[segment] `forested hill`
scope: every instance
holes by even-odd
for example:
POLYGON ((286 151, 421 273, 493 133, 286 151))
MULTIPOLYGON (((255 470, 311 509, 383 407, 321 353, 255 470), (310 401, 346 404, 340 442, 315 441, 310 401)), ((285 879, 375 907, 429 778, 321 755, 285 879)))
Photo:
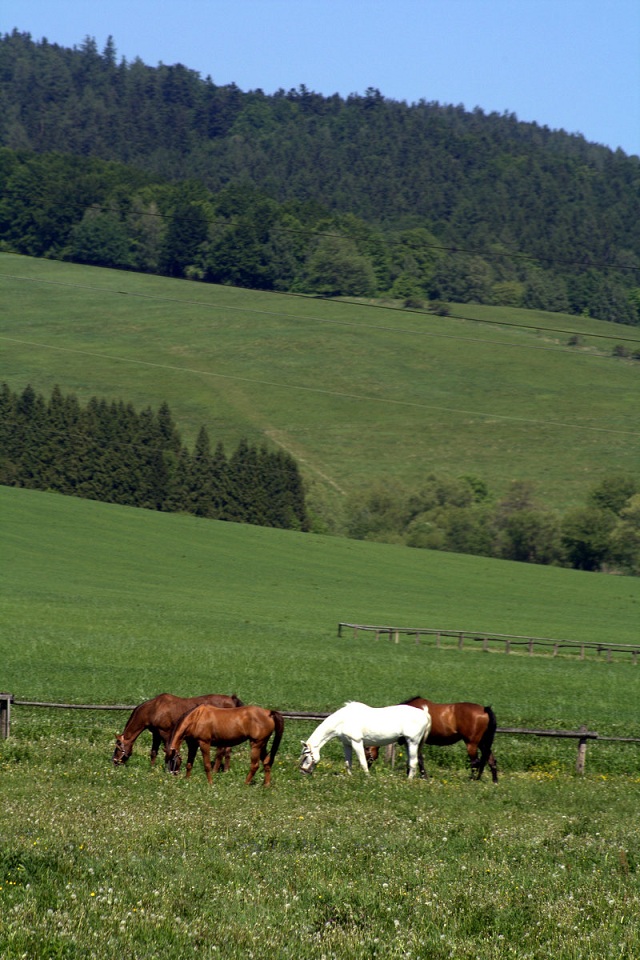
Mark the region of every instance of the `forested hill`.
POLYGON ((313 292, 503 303, 570 311, 628 323, 640 323, 640 159, 517 118, 423 101, 413 104, 388 100, 374 88, 350 97, 322 96, 303 88, 271 94, 219 85, 182 65, 152 67, 119 59, 111 38, 101 53, 91 38, 71 50, 15 31, 0 37, 0 240, 8 249, 249 286, 313 292), (42 208, 37 218, 28 217, 35 204, 42 208), (75 195, 62 205, 59 194, 75 195))

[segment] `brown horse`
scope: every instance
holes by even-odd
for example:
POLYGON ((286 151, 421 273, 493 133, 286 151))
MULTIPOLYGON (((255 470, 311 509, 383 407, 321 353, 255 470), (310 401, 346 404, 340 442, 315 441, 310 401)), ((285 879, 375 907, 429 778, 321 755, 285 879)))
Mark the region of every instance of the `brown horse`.
MULTIPOLYGON (((445 703, 438 703, 419 697, 414 697, 404 703, 420 709, 427 707, 432 719, 431 729, 424 743, 441 746, 451 745, 463 739, 465 743, 471 766, 471 779, 480 779, 487 762, 491 771, 493 782, 497 783, 497 763, 492 751, 492 747, 497 725, 496 717, 491 707, 469 702, 445 703)), ((370 765, 378 757, 378 747, 370 747, 366 753, 370 765)), ((421 748, 417 757, 422 777, 426 776, 421 748)))
POLYGON ((246 785, 251 782, 261 762, 264 770, 264 785, 269 786, 271 778, 271 768, 283 734, 284 718, 281 713, 256 706, 242 706, 231 709, 222 709, 202 703, 178 720, 165 747, 166 760, 170 770, 177 774, 181 764, 180 749, 183 740, 187 740, 188 752, 186 777, 190 776, 198 747, 201 751, 207 779, 212 784, 210 749, 212 743, 219 748, 229 748, 249 739, 251 746, 251 760, 249 773, 245 781, 246 785), (274 734, 270 752, 267 753, 268 740, 274 734))
MULTIPOLYGON (((150 755, 151 764, 154 765, 161 742, 166 745, 176 721, 188 711, 199 704, 206 703, 222 708, 233 708, 242 706, 242 701, 235 695, 230 696, 214 694, 202 695, 189 698, 182 698, 167 693, 163 693, 138 705, 131 714, 123 733, 116 736, 116 745, 112 759, 115 765, 124 764, 131 755, 135 741, 143 731, 148 730, 152 733, 152 745, 150 755)), ((230 748, 216 755, 216 772, 224 757, 224 769, 228 770, 230 759, 230 748)))

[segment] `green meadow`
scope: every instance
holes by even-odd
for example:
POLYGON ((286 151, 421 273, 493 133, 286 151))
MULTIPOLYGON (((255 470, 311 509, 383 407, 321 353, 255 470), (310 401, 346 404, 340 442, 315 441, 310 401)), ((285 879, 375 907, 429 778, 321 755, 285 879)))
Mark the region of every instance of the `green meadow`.
MULTIPOLYGON (((11 738, 0 742, 0 956, 5 960, 110 960, 399 958, 477 960, 638 958, 640 951, 637 917, 640 907, 639 744, 589 741, 585 776, 575 775, 576 741, 498 734, 495 743, 500 782, 470 783, 464 746, 427 750, 428 781, 406 781, 401 763, 346 775, 339 743, 329 743, 312 778, 297 771, 300 743, 315 723, 287 721, 270 788, 243 786, 249 763, 246 745, 234 750, 231 769, 208 786, 198 759, 190 782, 149 765, 150 736, 143 733, 124 769, 111 766, 114 739, 130 712, 13 706, 11 738)), ((500 726, 576 730, 583 724, 602 736, 639 737, 640 668, 624 657, 510 653, 403 638, 398 643, 337 629, 339 621, 481 631, 600 642, 637 643, 640 580, 153 513, 0 486, 0 687, 19 700, 130 706, 166 690, 183 695, 217 691, 286 711, 330 712, 350 698, 383 705, 419 694, 438 700, 472 700, 493 705, 500 726)), ((336 505, 369 482, 417 484, 425 473, 478 475, 499 493, 511 479, 532 479, 546 502, 560 509, 583 501, 588 488, 610 473, 637 470, 637 363, 610 357, 613 333, 628 341, 630 330, 590 320, 465 305, 466 321, 359 303, 336 303, 153 278, 0 254, 2 380, 47 394, 54 384, 86 400, 95 395, 156 407, 166 399, 187 442, 205 423, 213 440, 280 443, 298 458, 314 498, 336 505)))
POLYGON ((192 443, 201 424, 230 450, 240 438, 281 445, 298 459, 314 501, 335 512, 347 496, 374 482, 418 487, 428 473, 444 476, 476 475, 499 497, 513 480, 532 480, 543 504, 560 509, 583 503, 588 489, 610 474, 638 469, 638 362, 611 356, 616 344, 631 352, 639 345, 633 329, 595 320, 507 308, 452 305, 452 317, 441 317, 368 303, 346 303, 238 289, 0 254, 0 280, 3 292, 2 322, 3 377, 16 392, 28 383, 47 396, 55 384, 87 401, 92 395, 131 402, 138 408, 168 402, 185 441, 192 443))
MULTIPOLYGON (((428 781, 406 781, 401 764, 346 775, 338 742, 329 743, 312 778, 297 772, 300 742, 315 724, 288 721, 270 789, 243 786, 249 762, 246 746, 234 750, 231 769, 208 786, 198 759, 190 782, 148 765, 149 735, 142 735, 126 768, 114 769, 110 761, 115 734, 129 713, 13 707, 12 737, 0 743, 0 955, 4 958, 298 958, 579 958, 638 956, 640 757, 637 744, 589 743, 585 777, 575 775, 576 742, 498 734, 495 745, 501 782, 470 783, 463 746, 427 751, 428 781)), ((497 653, 373 639, 373 635, 336 636, 339 620, 482 629, 542 636, 636 642, 640 581, 145 512, 26 490, 0 488, 2 524, 2 687, 23 700, 130 705, 157 693, 236 692, 245 700, 287 710, 331 711, 351 697, 383 705, 420 692, 436 699, 474 699, 493 704, 500 725, 576 729, 582 722, 603 735, 640 736, 637 708, 640 674, 630 661, 497 653)))

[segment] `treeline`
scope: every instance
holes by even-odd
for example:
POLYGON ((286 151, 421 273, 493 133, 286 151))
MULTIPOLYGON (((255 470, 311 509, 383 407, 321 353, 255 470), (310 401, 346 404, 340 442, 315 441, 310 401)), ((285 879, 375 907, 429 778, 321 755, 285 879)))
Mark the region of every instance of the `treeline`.
POLYGON ((53 491, 82 498, 167 512, 184 512, 207 518, 306 531, 309 527, 302 480, 294 459, 288 453, 255 447, 242 440, 229 457, 220 442, 212 449, 206 427, 201 428, 191 453, 182 442, 166 402, 154 413, 150 408, 137 412, 131 404, 94 398, 84 407, 73 394, 65 395, 56 386, 48 400, 28 386, 20 393, 13 393, 5 383, 0 388, 0 484, 53 491))
MULTIPOLYGON (((83 498, 167 512, 184 512, 204 517, 308 532, 312 525, 297 464, 289 454, 255 447, 242 440, 229 457, 220 442, 213 450, 205 427, 201 427, 191 453, 183 444, 166 402, 154 413, 150 408, 137 412, 131 404, 92 398, 85 407, 55 386, 48 401, 29 386, 16 394, 4 383, 0 388, 0 484, 54 491, 83 498)), ((590 489, 585 505, 559 516, 537 501, 532 484, 518 481, 496 502, 482 479, 472 476, 449 480, 431 474, 419 491, 381 485, 359 491, 346 501, 341 519, 334 518, 332 533, 359 539, 591 571, 617 571, 640 576, 640 480, 630 475, 611 475, 590 489)), ((323 521, 319 515, 313 522, 320 529, 323 521)))
POLYGON ((420 490, 408 491, 383 485, 358 492, 345 510, 347 535, 355 538, 539 564, 562 566, 589 571, 617 571, 640 576, 640 479, 625 475, 610 475, 591 489, 584 506, 575 508, 560 516, 544 507, 537 499, 532 483, 519 481, 513 483, 503 498, 495 502, 483 481, 475 477, 445 479, 431 475, 420 490))
POLYGON ((181 65, 149 67, 140 60, 119 62, 111 38, 101 53, 91 38, 72 50, 15 31, 0 37, 0 244, 7 250, 250 287, 333 295, 388 296, 405 300, 480 302, 564 311, 632 324, 640 322, 640 159, 587 142, 581 137, 517 121, 516 117, 424 102, 413 104, 388 100, 374 88, 361 95, 324 97, 303 88, 271 94, 218 85, 181 65))

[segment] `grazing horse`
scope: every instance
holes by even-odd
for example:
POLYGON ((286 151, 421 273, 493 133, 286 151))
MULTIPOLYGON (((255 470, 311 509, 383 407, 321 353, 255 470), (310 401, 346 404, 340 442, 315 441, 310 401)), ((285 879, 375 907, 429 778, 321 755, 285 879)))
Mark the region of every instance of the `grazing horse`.
MULTIPOLYGON (((182 698, 167 693, 163 693, 138 705, 132 712, 123 733, 116 736, 116 746, 112 758, 114 765, 122 765, 128 760, 132 753, 134 742, 143 731, 148 730, 152 733, 152 745, 150 755, 151 765, 154 765, 161 742, 165 745, 177 720, 189 710, 202 703, 208 703, 223 708, 234 708, 242 705, 242 701, 235 695, 230 696, 214 694, 203 695, 190 698, 182 698)), ((224 757, 224 769, 228 770, 230 759, 230 749, 216 757, 217 771, 224 757)))
POLYGON ((312 773, 319 761, 321 748, 330 740, 336 737, 340 739, 343 745, 347 772, 351 773, 353 749, 355 751, 362 768, 368 775, 369 771, 364 747, 388 744, 403 738, 407 743, 409 758, 408 774, 409 778, 415 777, 420 746, 431 728, 431 716, 426 704, 419 712, 407 705, 402 705, 374 708, 360 702, 349 702, 322 722, 303 745, 299 769, 304 773, 312 773))
MULTIPOLYGON (((416 697, 404 702, 409 706, 429 710, 432 720, 431 730, 426 738, 425 743, 441 746, 451 745, 463 739, 465 743, 471 766, 471 779, 480 779, 487 762, 491 771, 493 782, 498 783, 497 763, 492 751, 492 747, 497 726, 496 717, 491 707, 469 702, 445 703, 437 703, 421 697, 416 697)), ((370 764, 379 756, 376 746, 367 751, 370 764)), ((426 776, 421 748, 418 757, 421 776, 426 776)))
POLYGON ((195 707, 178 720, 165 747, 166 760, 172 773, 177 773, 181 765, 180 748, 183 740, 187 740, 188 752, 186 778, 190 776, 198 746, 201 751, 207 779, 212 784, 210 749, 212 743, 219 748, 229 748, 249 739, 251 746, 251 760, 249 773, 244 783, 250 784, 261 762, 264 770, 264 785, 269 786, 271 778, 271 768, 284 731, 284 718, 281 713, 256 706, 242 706, 230 709, 221 709, 205 703, 195 707), (274 734, 270 752, 267 754, 268 740, 274 734))

